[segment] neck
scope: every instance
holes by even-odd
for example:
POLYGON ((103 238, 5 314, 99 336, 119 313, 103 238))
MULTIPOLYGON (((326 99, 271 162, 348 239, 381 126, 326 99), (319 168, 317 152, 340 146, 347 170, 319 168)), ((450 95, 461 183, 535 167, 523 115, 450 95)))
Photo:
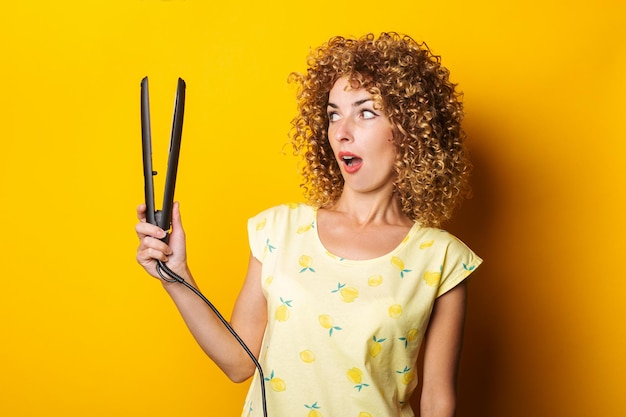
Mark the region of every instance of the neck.
POLYGON ((329 210, 341 213, 356 223, 363 226, 379 223, 408 225, 412 224, 411 220, 402 212, 399 200, 392 192, 386 193, 380 193, 362 194, 354 193, 349 190, 344 189, 344 191, 334 205, 327 208, 329 210))

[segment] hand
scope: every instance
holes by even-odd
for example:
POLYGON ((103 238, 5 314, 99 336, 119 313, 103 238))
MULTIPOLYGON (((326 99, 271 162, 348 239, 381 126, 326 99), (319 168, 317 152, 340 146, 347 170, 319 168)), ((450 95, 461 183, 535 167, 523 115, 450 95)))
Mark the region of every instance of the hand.
POLYGON ((187 270, 186 257, 186 244, 185 235, 180 215, 179 204, 175 202, 172 212, 172 230, 169 239, 169 244, 159 240, 166 236, 166 232, 159 227, 151 224, 146 221, 146 208, 145 203, 137 207, 137 216, 140 222, 136 225, 135 229, 140 242, 136 255, 137 262, 152 276, 156 278, 160 278, 156 270, 157 259, 168 264, 166 265, 175 272, 180 275, 186 274, 187 270))

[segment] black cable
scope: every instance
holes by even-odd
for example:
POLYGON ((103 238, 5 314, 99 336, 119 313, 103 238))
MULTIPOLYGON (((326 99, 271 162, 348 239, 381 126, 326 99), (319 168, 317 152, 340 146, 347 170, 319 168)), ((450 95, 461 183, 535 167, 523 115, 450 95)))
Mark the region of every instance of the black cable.
POLYGON ((245 343, 228 322, 211 302, 197 289, 191 285, 168 267, 161 261, 157 259, 157 264, 156 269, 161 279, 167 282, 177 282, 182 284, 193 292, 206 303, 231 334, 238 342, 251 359, 258 371, 261 387, 261 391, 263 412, 263 416, 267 417, 267 410, 264 377, 263 371, 261 365, 245 343), (165 278, 167 274, 169 278, 165 278))

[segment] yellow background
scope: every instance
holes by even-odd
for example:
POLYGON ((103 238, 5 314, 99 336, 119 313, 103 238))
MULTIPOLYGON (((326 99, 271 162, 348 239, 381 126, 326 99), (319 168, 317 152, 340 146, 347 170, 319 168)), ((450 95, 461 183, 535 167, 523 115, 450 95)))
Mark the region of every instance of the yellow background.
POLYGON ((218 2, 193 0, 4 1, 0 9, 1 109, 0 218, 2 225, 0 289, 0 416, 237 416, 247 387, 230 383, 198 349, 158 282, 145 276, 135 263, 134 208, 143 198, 139 113, 139 82, 144 75, 150 77, 155 168, 164 172, 176 77, 187 80, 187 105, 177 191, 189 237, 191 267, 204 292, 228 317, 248 260, 245 219, 270 205, 301 199, 294 160, 285 144, 294 110, 294 89, 285 82, 290 71, 303 69, 307 50, 332 36, 396 30, 426 41, 449 68, 465 94, 467 130, 476 167, 473 183, 476 197, 465 204, 449 227, 487 261, 473 279, 460 379, 458 417, 626 416, 626 244, 626 151, 625 130, 626 64, 624 20, 626 9, 622 1, 415 1, 218 2))

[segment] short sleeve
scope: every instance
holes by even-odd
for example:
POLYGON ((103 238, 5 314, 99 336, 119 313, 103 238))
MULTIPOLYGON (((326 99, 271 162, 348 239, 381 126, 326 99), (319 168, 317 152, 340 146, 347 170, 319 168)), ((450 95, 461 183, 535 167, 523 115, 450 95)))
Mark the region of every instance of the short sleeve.
POLYGON ((441 279, 437 295, 438 297, 444 294, 466 279, 470 274, 476 270, 482 262, 482 259, 478 256, 462 242, 450 234, 450 239, 446 251, 441 268, 441 279))
POLYGON ((248 232, 249 244, 252 255, 258 260, 263 263, 268 254, 273 252, 276 248, 276 240, 280 241, 284 237, 288 230, 292 213, 295 211, 291 205, 284 204, 266 209, 248 220, 248 232))
POLYGON ((266 238, 266 231, 267 219, 266 212, 263 212, 253 217, 248 220, 247 229, 248 227, 248 237, 250 249, 253 256, 258 260, 262 262, 263 260, 264 247, 266 238))

